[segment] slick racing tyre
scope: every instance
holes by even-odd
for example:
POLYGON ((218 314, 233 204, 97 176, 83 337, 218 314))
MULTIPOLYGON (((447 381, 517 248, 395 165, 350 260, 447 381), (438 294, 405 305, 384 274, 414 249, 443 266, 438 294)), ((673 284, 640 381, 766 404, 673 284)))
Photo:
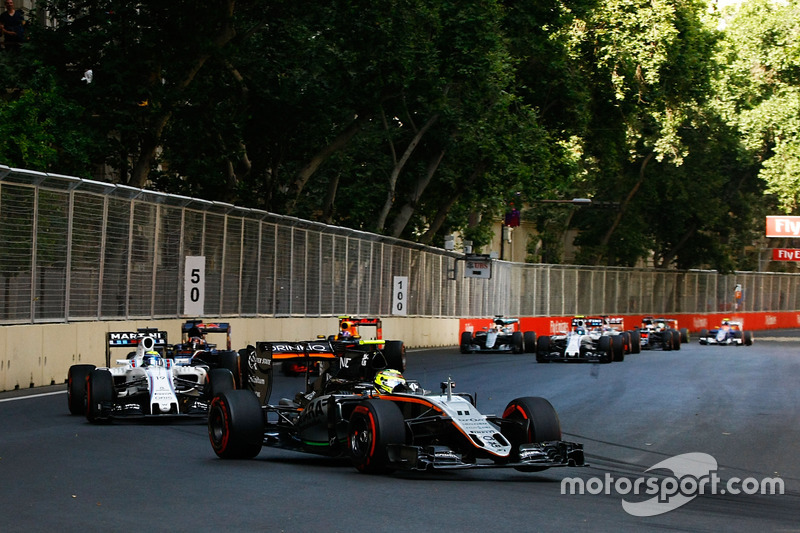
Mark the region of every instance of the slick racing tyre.
POLYGON ((348 425, 348 451, 352 463, 360 472, 370 474, 379 474, 391 472, 387 450, 387 444, 405 444, 405 423, 401 411, 392 401, 378 400, 367 400, 356 406, 350 418, 348 425))
MULTIPOLYGON (((562 436, 559 418, 555 410, 547 399, 539 397, 522 397, 511 401, 507 406, 502 415, 503 419, 520 421, 524 423, 519 425, 510 425, 507 437, 516 451, 520 444, 560 441, 562 436)), ((518 471, 532 472, 544 470, 548 467, 526 466, 515 467, 518 471)))
POLYGON ((100 369, 95 369, 90 372, 87 379, 86 396, 87 400, 86 413, 87 420, 92 423, 104 423, 109 421, 111 409, 113 408, 114 394, 113 378, 111 374, 108 370, 100 369))
POLYGON ((641 331, 637 328, 630 332, 631 338, 631 354, 637 354, 641 353, 641 331))
POLYGON ((229 350, 219 351, 219 368, 229 370, 233 376, 234 380, 235 388, 238 389, 242 388, 242 382, 241 359, 240 355, 237 351, 229 350))
POLYGON ((210 401, 215 397, 224 392, 227 392, 236 389, 235 379, 231 371, 223 368, 210 369, 207 375, 207 382, 205 391, 207 400, 210 401))
POLYGON ((524 349, 525 353, 536 353, 537 349, 537 337, 535 332, 531 331, 525 331, 524 334, 524 349))
POLYGON ((670 332, 672 336, 672 346, 674 350, 680 350, 681 348, 681 336, 679 331, 677 330, 671 329, 670 332))
POLYGON ((72 415, 86 415, 86 400, 87 380, 88 376, 96 367, 90 364, 80 364, 70 366, 68 373, 68 404, 69 410, 72 415))
POLYGON ((264 432, 264 416, 257 397, 251 391, 241 390, 232 390, 221 393, 213 399, 209 408, 208 425, 208 432, 212 447, 217 456, 224 459, 248 459, 253 458, 259 454, 263 444, 264 432))
POLYGON ((403 341, 397 340, 386 340, 383 352, 385 359, 387 368, 396 370, 402 373, 406 371, 406 350, 403 341))
POLYGON ((519 331, 512 332, 511 342, 512 348, 512 353, 517 354, 522 354, 524 351, 524 340, 523 333, 519 331))
POLYGON ((460 352, 463 354, 469 354, 473 353, 472 344, 473 337, 471 332, 466 331, 461 333, 460 342, 460 352))
POLYGON ((536 348, 536 357, 537 363, 545 363, 549 362, 547 358, 550 352, 550 336, 541 336, 537 339, 536 348))
POLYGON ((598 349, 600 353, 600 358, 599 362, 602 364, 606 364, 611 363, 614 359, 614 350, 612 342, 610 336, 601 336, 598 341, 598 349))

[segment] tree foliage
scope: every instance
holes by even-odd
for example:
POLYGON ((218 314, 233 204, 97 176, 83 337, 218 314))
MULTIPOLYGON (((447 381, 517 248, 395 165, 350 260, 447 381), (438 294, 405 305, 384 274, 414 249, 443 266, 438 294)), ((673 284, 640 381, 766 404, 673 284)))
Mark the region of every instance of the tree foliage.
POLYGON ((536 226, 542 240, 531 244, 531 260, 561 262, 566 231, 578 229, 579 262, 730 270, 748 262, 743 253, 771 200, 761 197, 765 183, 787 211, 795 208, 800 189, 797 138, 800 105, 796 0, 779 4, 755 0, 735 11, 712 15, 701 0, 543 0, 335 0, 328 2, 213 0, 200 8, 190 1, 41 0, 36 18, 29 15, 30 40, 10 63, 8 53, 0 61, 12 90, 0 105, 0 128, 10 141, 0 148, 0 163, 83 176, 97 176, 135 186, 223 201, 438 245, 447 233, 459 232, 480 247, 490 243, 493 225, 514 203, 536 226), (616 204, 618 209, 544 208, 538 200, 585 197, 616 204), (91 84, 80 80, 88 68, 94 73, 91 84))

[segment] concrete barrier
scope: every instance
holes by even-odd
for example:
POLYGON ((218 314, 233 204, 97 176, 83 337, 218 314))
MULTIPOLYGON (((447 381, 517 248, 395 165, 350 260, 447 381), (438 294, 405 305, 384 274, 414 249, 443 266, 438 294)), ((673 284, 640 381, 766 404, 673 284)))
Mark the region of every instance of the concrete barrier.
MULTIPOLYGON (((0 391, 4 391, 65 383, 69 366, 80 363, 104 366, 106 334, 113 331, 134 331, 138 328, 149 327, 167 331, 169 343, 179 343, 182 319, 148 321, 106 321, 57 324, 12 325, 0 327, 0 391)), ((314 318, 223 318, 218 321, 231 323, 232 349, 240 349, 258 341, 275 340, 309 340, 321 335, 336 334, 339 320, 335 317, 314 318)), ((457 345, 460 319, 438 318, 382 317, 384 338, 404 341, 408 348, 457 345)), ((219 343, 223 340, 210 337, 209 341, 219 343)))

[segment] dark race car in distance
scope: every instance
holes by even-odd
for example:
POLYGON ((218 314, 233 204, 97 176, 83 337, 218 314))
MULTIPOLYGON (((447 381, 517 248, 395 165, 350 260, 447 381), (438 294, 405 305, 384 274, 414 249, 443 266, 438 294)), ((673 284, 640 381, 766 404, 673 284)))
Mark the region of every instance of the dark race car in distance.
POLYGON ((516 354, 527 353, 535 353, 537 340, 535 332, 531 331, 521 332, 518 318, 505 318, 499 315, 493 319, 492 326, 484 327, 482 331, 475 332, 467 331, 462 332, 460 338, 460 353, 467 354, 478 352, 508 352, 516 354))
POLYGON ((174 345, 168 345, 165 356, 174 360, 175 364, 179 366, 186 366, 203 365, 209 368, 221 368, 230 370, 234 377, 237 388, 241 387, 242 379, 241 356, 239 352, 232 349, 231 332, 231 323, 196 320, 187 320, 181 327, 181 342, 174 345), (220 344, 208 342, 210 334, 222 339, 220 344))
POLYGON ((642 349, 652 349, 659 348, 665 351, 676 350, 680 350, 682 343, 688 342, 689 336, 687 328, 679 328, 677 319, 670 318, 646 316, 642 319, 642 323, 640 329, 640 340, 642 349))

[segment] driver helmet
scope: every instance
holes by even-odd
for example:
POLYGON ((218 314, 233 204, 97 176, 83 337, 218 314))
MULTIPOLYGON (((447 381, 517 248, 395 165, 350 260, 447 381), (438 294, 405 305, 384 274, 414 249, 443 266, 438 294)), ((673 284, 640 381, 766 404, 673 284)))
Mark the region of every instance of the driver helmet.
POLYGON ((204 342, 202 338, 196 336, 190 338, 189 341, 190 346, 192 350, 198 350, 202 348, 204 344, 204 342))
POLYGON ((404 392, 406 388, 406 381, 402 374, 398 371, 393 369, 386 369, 378 372, 373 380, 378 393, 404 392))
POLYGON ((159 352, 152 350, 145 352, 142 361, 142 366, 157 366, 160 359, 160 355, 159 352))

